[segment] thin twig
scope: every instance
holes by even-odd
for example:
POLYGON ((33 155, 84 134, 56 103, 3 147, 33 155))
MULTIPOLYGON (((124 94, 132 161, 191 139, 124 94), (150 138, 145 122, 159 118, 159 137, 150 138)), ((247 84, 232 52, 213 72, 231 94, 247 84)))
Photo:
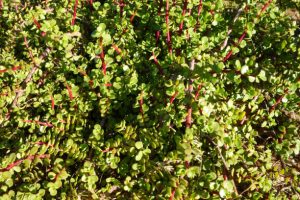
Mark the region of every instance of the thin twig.
MULTIPOLYGON (((29 73, 27 75, 25 79, 21 84, 21 89, 19 89, 16 93, 16 95, 14 99, 6 116, 6 120, 8 120, 10 118, 10 114, 12 111, 12 109, 18 105, 19 98, 21 97, 26 89, 28 83, 31 81, 34 74, 39 67, 38 63, 37 65, 33 57, 33 55, 29 47, 26 37, 24 38, 25 44, 26 46, 29 51, 29 53, 33 63, 33 66, 29 73)), ((42 60, 50 53, 50 48, 47 48, 42 54, 39 59, 42 60)), ((2 122, 1 127, 3 124, 2 122)))
MULTIPOLYGON (((227 172, 229 172, 229 170, 230 172, 229 167, 224 157, 223 156, 220 148, 210 137, 206 136, 206 137, 217 149, 219 156, 220 156, 224 166, 227 172)), ((239 192, 238 191, 234 180, 233 177, 231 177, 234 189, 235 194, 238 196, 239 196, 239 192)))
MULTIPOLYGON (((229 38, 231 33, 232 33, 232 27, 228 30, 227 35, 220 49, 222 50, 226 48, 228 41, 229 38)), ((236 22, 243 10, 245 10, 246 7, 247 9, 247 3, 246 5, 240 8, 237 13, 235 17, 234 18, 232 25, 233 26, 235 22, 236 22)))

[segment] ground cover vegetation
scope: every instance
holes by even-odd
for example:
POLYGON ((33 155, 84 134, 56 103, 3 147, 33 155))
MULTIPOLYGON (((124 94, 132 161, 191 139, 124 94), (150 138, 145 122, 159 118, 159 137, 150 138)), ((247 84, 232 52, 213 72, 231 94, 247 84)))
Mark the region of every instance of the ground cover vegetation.
POLYGON ((0 199, 156 199, 182 200, 187 199, 300 199, 299 84, 300 45, 297 19, 286 14, 288 7, 297 11, 299 5, 297 1, 248 0, 242 1, 204 0, 24 0, 0 0, 0 199))

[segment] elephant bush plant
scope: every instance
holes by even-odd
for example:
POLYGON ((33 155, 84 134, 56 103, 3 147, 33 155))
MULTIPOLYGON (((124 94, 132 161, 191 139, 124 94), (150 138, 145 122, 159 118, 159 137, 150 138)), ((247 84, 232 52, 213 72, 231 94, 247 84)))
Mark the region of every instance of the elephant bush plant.
POLYGON ((298 25, 284 12, 289 1, 256 0, 238 1, 205 0, 44 0, 0 0, 0 199, 150 199, 157 200, 214 199, 300 199, 300 149, 299 126, 300 46, 298 25))

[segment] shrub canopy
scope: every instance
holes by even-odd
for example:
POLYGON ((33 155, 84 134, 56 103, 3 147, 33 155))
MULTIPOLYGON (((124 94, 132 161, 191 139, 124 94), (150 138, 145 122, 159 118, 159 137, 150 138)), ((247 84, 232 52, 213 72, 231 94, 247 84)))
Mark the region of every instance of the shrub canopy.
POLYGON ((288 1, 277 2, 270 0, 227 1, 217 0, 158 0, 152 1, 130 0, 50 0, 40 1, 0 0, 0 199, 171 199, 288 199, 299 199, 300 157, 299 120, 299 63, 299 32, 296 22, 284 13, 287 5, 298 5, 288 1))

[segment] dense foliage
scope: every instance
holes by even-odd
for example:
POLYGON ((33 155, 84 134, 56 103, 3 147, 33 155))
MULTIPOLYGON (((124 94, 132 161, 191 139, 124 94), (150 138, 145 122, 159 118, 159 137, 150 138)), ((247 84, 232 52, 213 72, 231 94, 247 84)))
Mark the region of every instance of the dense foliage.
POLYGON ((230 2, 219 0, 71 0, 0 0, 0 185, 0 199, 179 199, 300 199, 300 148, 299 127, 300 46, 298 24, 285 14, 286 5, 295 5, 290 1, 254 0, 230 2))

